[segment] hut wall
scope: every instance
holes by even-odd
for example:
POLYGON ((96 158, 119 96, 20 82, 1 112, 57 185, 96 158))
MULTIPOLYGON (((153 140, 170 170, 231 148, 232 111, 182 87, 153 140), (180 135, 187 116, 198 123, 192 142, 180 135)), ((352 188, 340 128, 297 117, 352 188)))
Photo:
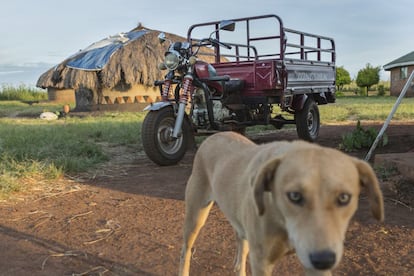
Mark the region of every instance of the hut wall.
POLYGON ((48 100, 53 102, 60 103, 64 104, 75 103, 75 91, 72 89, 61 89, 50 87, 47 89, 48 95, 48 100))
POLYGON ((152 87, 147 87, 143 85, 134 85, 126 89, 117 88, 109 89, 103 89, 100 97, 97 91, 84 88, 77 89, 76 92, 72 89, 62 89, 50 87, 47 89, 49 101, 65 104, 76 103, 76 111, 86 111, 100 109, 117 110, 119 106, 119 110, 124 110, 126 107, 120 105, 133 104, 138 104, 140 110, 141 109, 150 103, 155 102, 160 100, 160 93, 158 88, 152 87), (103 107, 107 105, 107 109, 103 107), (109 105, 113 105, 110 108, 109 105))
POLYGON ((160 93, 158 88, 151 87, 147 87, 143 85, 137 85, 139 84, 131 86, 129 89, 119 89, 115 88, 111 89, 103 89, 102 94, 102 99, 99 104, 115 104, 136 103, 149 103, 159 101, 160 93))
POLYGON ((101 94, 94 90, 83 88, 76 89, 76 111, 110 110, 112 111, 117 110, 122 111, 135 110, 133 111, 141 110, 150 103, 155 102, 160 100, 160 93, 158 88, 152 87, 147 87, 143 85, 133 85, 126 88, 125 87, 121 87, 102 89, 101 94))

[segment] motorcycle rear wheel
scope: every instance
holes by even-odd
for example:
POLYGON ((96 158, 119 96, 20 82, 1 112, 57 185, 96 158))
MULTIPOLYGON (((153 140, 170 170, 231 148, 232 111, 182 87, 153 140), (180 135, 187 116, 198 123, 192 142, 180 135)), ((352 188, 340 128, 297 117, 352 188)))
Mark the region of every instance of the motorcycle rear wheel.
POLYGON ((320 124, 320 116, 318 106, 313 99, 309 97, 306 101, 302 110, 298 111, 295 115, 295 120, 297 132, 299 138, 310 142, 315 142, 319 134, 320 124))
POLYGON ((150 111, 146 116, 143 122, 141 134, 143 147, 146 154, 153 162, 161 166, 165 166, 177 164, 184 156, 186 152, 190 142, 192 134, 191 133, 189 124, 186 119, 183 121, 182 132, 181 136, 176 139, 172 137, 172 135, 175 123, 175 118, 173 108, 164 108, 156 111, 150 111))

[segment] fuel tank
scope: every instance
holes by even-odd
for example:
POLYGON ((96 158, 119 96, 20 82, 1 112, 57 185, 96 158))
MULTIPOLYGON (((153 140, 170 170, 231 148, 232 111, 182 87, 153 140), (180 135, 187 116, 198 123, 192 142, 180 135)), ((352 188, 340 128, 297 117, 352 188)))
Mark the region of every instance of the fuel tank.
POLYGON ((217 73, 215 68, 210 64, 206 62, 202 61, 198 60, 200 61, 197 61, 195 65, 194 65, 196 76, 203 81, 210 87, 219 92, 223 91, 222 85, 217 81, 210 81, 208 80, 209 78, 217 76, 217 73))
POLYGON ((197 61, 195 65, 195 71, 198 77, 202 79, 206 79, 212 77, 217 76, 216 69, 210 64, 206 62, 202 61, 197 61))

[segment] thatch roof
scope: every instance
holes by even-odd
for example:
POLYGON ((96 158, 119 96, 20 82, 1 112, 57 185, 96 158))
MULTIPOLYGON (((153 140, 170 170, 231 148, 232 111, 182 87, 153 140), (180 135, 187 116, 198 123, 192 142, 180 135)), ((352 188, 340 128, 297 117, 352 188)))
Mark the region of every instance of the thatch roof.
MULTIPOLYGON (((157 64, 162 61, 165 52, 168 45, 161 45, 158 40, 159 31, 151 30, 147 29, 140 25, 132 31, 143 30, 149 30, 146 34, 139 38, 128 43, 113 53, 108 63, 101 70, 95 71, 89 71, 71 68, 65 65, 72 59, 72 56, 61 63, 45 72, 38 79, 37 86, 42 88, 73 89, 86 88, 94 90, 105 88, 112 88, 120 84, 142 84, 146 86, 152 86, 155 80, 162 79, 165 73, 157 69, 157 64)), ((173 41, 185 41, 185 38, 172 34, 166 33, 167 38, 173 41)))

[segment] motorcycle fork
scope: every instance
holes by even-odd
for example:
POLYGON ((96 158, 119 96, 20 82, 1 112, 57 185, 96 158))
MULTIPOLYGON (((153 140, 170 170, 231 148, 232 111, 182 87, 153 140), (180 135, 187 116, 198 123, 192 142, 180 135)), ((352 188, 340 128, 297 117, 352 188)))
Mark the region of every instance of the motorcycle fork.
POLYGON ((188 74, 184 76, 183 81, 182 92, 179 99, 179 103, 178 110, 175 123, 173 132, 172 137, 176 139, 180 137, 182 132, 182 128, 185 112, 186 106, 188 102, 189 97, 191 93, 192 87, 193 78, 191 74, 188 74))

